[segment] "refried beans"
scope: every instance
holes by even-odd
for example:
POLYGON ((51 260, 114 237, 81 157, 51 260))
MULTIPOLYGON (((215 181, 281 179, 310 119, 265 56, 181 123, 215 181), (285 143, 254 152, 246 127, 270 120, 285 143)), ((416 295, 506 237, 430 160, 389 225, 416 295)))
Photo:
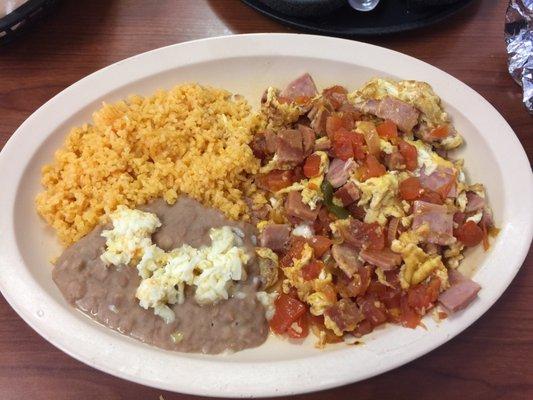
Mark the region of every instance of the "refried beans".
POLYGON ((140 208, 144 211, 155 213, 163 224, 152 236, 154 243, 166 251, 187 244, 194 247, 210 245, 209 229, 225 226, 237 227, 244 233, 243 244, 252 256, 246 266, 247 280, 235 283, 231 298, 213 304, 200 306, 194 299, 194 288, 187 288, 185 302, 171 306, 176 316, 175 320, 168 324, 151 310, 141 308, 135 295, 140 279, 136 268, 131 266, 106 266, 99 257, 105 250, 106 239, 101 236, 102 231, 110 226, 98 226, 89 234, 66 249, 56 263, 53 272, 53 279, 67 301, 96 321, 115 330, 151 345, 170 350, 214 354, 226 351, 235 351, 258 346, 266 340, 269 330, 264 307, 255 297, 260 284, 259 270, 256 261, 254 249, 255 239, 255 228, 250 224, 227 220, 221 212, 207 208, 189 197, 180 197, 172 207, 160 199, 140 208), (180 340, 176 342, 170 335, 179 332, 180 340))

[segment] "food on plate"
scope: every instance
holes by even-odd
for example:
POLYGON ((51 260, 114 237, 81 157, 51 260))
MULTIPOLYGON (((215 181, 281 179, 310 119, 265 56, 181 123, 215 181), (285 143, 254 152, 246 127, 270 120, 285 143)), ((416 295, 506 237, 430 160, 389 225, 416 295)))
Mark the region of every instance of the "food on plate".
POLYGON ((43 168, 43 190, 36 199, 37 211, 56 231, 66 250, 54 263, 53 279, 67 301, 103 325, 152 345, 176 351, 215 353, 238 351, 263 344, 270 330, 283 338, 302 339, 313 333, 318 347, 337 342, 352 343, 387 322, 414 328, 422 324, 423 316, 440 308, 439 317, 463 310, 475 299, 481 287, 458 269, 466 248, 482 245, 488 250, 490 236, 497 233, 483 185, 467 183, 462 160, 454 159, 447 153, 463 144, 463 138, 454 127, 432 88, 427 83, 374 78, 352 93, 338 84, 319 91, 310 74, 304 74, 281 90, 269 86, 262 96, 260 109, 254 112, 242 96, 194 84, 184 85, 149 97, 131 96, 127 101, 105 106, 93 115, 93 123, 73 129, 52 163, 43 168))
POLYGON ((461 146, 463 139, 452 124, 438 97, 427 83, 376 78, 351 93, 343 86, 332 86, 319 92, 311 77, 306 73, 282 90, 267 88, 261 106, 266 125, 255 136, 251 145, 255 155, 261 159, 261 168, 255 178, 256 185, 266 192, 267 204, 252 213, 259 229, 261 244, 276 252, 280 269, 279 292, 270 326, 275 333, 290 337, 305 337, 310 330, 318 336, 318 345, 342 341, 351 343, 387 321, 412 328, 422 324, 421 318, 440 303, 446 314, 464 309, 476 296, 481 287, 458 270, 465 248, 482 244, 487 250, 490 234, 496 232, 483 185, 467 183, 463 169, 463 161, 450 158, 447 152, 461 146))
POLYGON ((263 303, 270 301, 268 293, 260 290, 261 283, 258 264, 253 242, 254 227, 244 222, 229 221, 220 211, 208 208, 187 197, 181 197, 171 206, 165 200, 159 199, 137 210, 121 207, 111 215, 112 223, 97 226, 93 231, 65 250, 57 261, 53 271, 53 279, 67 300, 92 318, 111 328, 145 342, 162 348, 190 352, 219 353, 225 351, 235 351, 257 346, 265 341, 269 331, 263 303))
POLYGON ((169 203, 175 202, 179 194, 187 193, 204 204, 219 209, 230 218, 246 218, 245 192, 252 189, 245 179, 256 171, 258 163, 248 145, 252 137, 252 128, 258 120, 246 101, 225 91, 193 85, 183 85, 168 91, 160 91, 150 97, 130 96, 128 100, 106 105, 93 114, 93 123, 74 128, 70 132, 63 147, 56 152, 53 163, 43 167, 42 182, 45 190, 37 196, 37 211, 56 231, 63 245, 72 244, 92 230, 97 224, 107 221, 108 214, 121 204, 133 207, 162 196, 169 203))

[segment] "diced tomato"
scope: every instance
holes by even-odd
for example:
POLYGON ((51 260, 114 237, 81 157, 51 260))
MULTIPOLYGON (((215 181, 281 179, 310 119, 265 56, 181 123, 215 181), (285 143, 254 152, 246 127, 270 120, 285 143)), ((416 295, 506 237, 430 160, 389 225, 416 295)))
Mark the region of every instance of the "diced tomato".
POLYGON ((354 158, 358 160, 364 160, 366 155, 364 148, 364 145, 365 141, 363 135, 353 132, 351 138, 352 145, 354 156, 354 158))
POLYGON ((294 175, 294 171, 280 170, 274 170, 258 178, 258 182, 259 186, 264 188, 270 191, 275 192, 280 190, 291 185, 296 181, 294 175))
POLYGON ((401 300, 401 311, 400 322, 403 326, 408 327, 413 329, 417 327, 421 321, 421 317, 414 309, 409 306, 407 296, 403 296, 401 300))
POLYGON ((406 168, 411 171, 416 169, 418 165, 417 155, 417 151, 416 147, 410 144, 403 140, 398 141, 398 147, 401 154, 405 158, 406 168))
POLYGON ((448 136, 449 134, 449 128, 447 125, 443 125, 435 128, 429 133, 428 138, 434 140, 442 139, 448 136))
POLYGON ((408 302, 409 306, 419 311, 423 310, 427 310, 437 299, 439 294, 440 284, 440 280, 437 278, 432 278, 429 283, 425 284, 420 284, 416 286, 409 289, 408 296, 408 302))
POLYGON ((340 116, 339 116, 335 114, 328 117, 327 116, 326 123, 326 132, 328 136, 328 137, 332 138, 335 133, 343 126, 343 122, 340 116))
POLYGON ((444 202, 440 194, 434 191, 432 191, 428 189, 424 189, 420 197, 420 200, 431 203, 436 204, 442 205, 444 202))
POLYGON ((353 157, 357 159, 364 159, 365 154, 363 149, 364 143, 364 138, 361 134, 352 132, 342 127, 332 135, 332 144, 333 152, 337 158, 344 160, 353 157))
POLYGON ((384 165, 383 165, 377 160, 375 156, 369 154, 366 158, 364 164, 358 170, 361 180, 366 180, 370 178, 382 176, 386 173, 386 169, 384 165))
POLYGON ((398 136, 398 132, 397 127, 395 123, 389 120, 387 120, 376 126, 376 128, 379 135, 379 136, 385 139, 390 139, 397 138, 398 136))
POLYGON ((306 314, 304 314, 294 322, 288 327, 286 332, 289 337, 296 339, 302 339, 308 336, 309 332, 309 324, 308 319, 306 314), (293 328, 293 324, 297 326, 297 328, 293 328))
POLYGON ((353 134, 348 131, 343 129, 338 129, 332 136, 332 146, 333 152, 336 157, 341 159, 345 161, 354 156, 353 147, 352 141, 350 136, 353 134))
POLYGON ((341 117, 342 125, 343 128, 349 131, 351 131, 353 130, 355 126, 355 122, 352 114, 350 113, 341 113, 341 117))
POLYGON ((473 221, 467 221, 466 223, 456 229, 454 233, 454 236, 467 247, 472 247, 478 245, 483 239, 484 234, 482 229, 473 221))
POLYGON ((318 154, 312 154, 306 158, 303 168, 303 172, 306 177, 308 178, 312 178, 318 176, 320 172, 320 168, 321 158, 318 154))
POLYGON ((292 323, 296 322, 300 317, 304 315, 307 309, 304 303, 282 292, 275 301, 275 312, 273 317, 270 321, 270 326, 273 331, 278 334, 282 334, 285 333, 292 323))
POLYGON ((307 281, 312 280, 317 278, 324 267, 324 262, 315 260, 310 262, 302 268, 302 276, 305 281, 307 281))
POLYGON ((315 257, 318 258, 322 257, 326 252, 327 251, 328 251, 332 244, 332 242, 328 237, 319 235, 314 235, 309 241, 310 246, 313 248, 315 257))
POLYGON ((297 259, 301 257, 306 241, 304 238, 297 236, 293 236, 289 250, 283 255, 280 260, 280 266, 283 268, 288 267, 293 265, 293 259, 297 259))
POLYGON ((399 193, 402 200, 412 201, 418 199, 422 193, 422 189, 420 181, 417 177, 409 177, 401 182, 399 186, 399 193))

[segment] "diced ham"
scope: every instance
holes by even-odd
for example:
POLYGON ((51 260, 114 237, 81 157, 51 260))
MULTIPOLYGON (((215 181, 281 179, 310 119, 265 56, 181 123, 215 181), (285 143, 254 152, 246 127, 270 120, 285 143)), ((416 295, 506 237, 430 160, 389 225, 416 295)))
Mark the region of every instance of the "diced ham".
POLYGON ((346 102, 342 104, 338 110, 339 111, 343 113, 345 115, 347 114, 351 116, 353 120, 357 120, 360 119, 361 115, 360 111, 354 105, 349 102, 346 102))
POLYGON ((346 183, 334 193, 334 197, 335 197, 341 201, 343 206, 347 206, 357 201, 360 197, 360 191, 355 184, 355 183, 350 181, 346 183))
POLYGON ((285 203, 285 207, 287 215, 298 218, 302 220, 308 221, 312 222, 316 220, 319 212, 319 207, 312 210, 307 204, 303 203, 301 193, 296 191, 291 191, 288 195, 285 203))
POLYGON ((334 158, 331 162, 326 176, 326 180, 335 188, 340 187, 345 184, 349 177, 351 172, 356 168, 356 164, 353 159, 349 159, 346 161, 336 158, 334 158))
POLYGON ((381 118, 390 120, 396 124, 400 130, 407 132, 411 132, 414 127, 418 124, 419 111, 413 106, 405 102, 395 98, 388 96, 380 100, 368 100, 363 103, 356 104, 356 108, 363 113, 373 114, 381 118))
POLYGON ((357 304, 349 299, 341 299, 335 304, 327 308, 324 313, 324 316, 330 319, 336 326, 340 332, 335 333, 340 333, 346 331, 353 331, 356 327, 358 323, 362 321, 364 317, 357 304))
POLYGON ((384 159, 385 164, 389 170, 404 170, 406 167, 406 163, 405 159, 402 154, 398 151, 394 152, 390 154, 385 154, 384 159))
POLYGON ((327 118, 332 114, 328 111, 322 103, 316 103, 308 114, 309 119, 311 120, 310 127, 319 135, 326 135, 326 124, 327 118))
POLYGON ((377 223, 369 224, 364 223, 356 219, 350 219, 348 226, 340 225, 339 228, 339 233, 346 243, 358 249, 369 247, 373 249, 382 249, 384 246, 384 237, 382 229, 377 223))
POLYGON ((288 242, 290 233, 290 229, 289 225, 285 224, 272 224, 266 226, 263 230, 260 235, 260 246, 269 248, 275 251, 279 251, 283 250, 286 246, 288 242))
POLYGON ((250 145, 254 154, 257 158, 264 159, 271 155, 275 153, 276 149, 276 144, 277 136, 271 131, 266 131, 264 132, 260 132, 255 136, 250 145))
POLYGON ((449 281, 451 286, 439 295, 439 301, 443 307, 451 313, 456 312, 466 307, 476 298, 477 294, 481 288, 480 285, 463 275, 458 271, 450 268, 448 272, 449 281))
POLYGON ((279 162, 285 163, 298 163, 302 162, 304 158, 303 141, 302 133, 300 130, 290 129, 283 129, 278 134, 276 144, 276 152, 279 162))
POLYGON ((429 234, 426 240, 430 243, 433 243, 441 245, 448 245, 454 242, 453 231, 453 214, 448 212, 447 206, 439 205, 423 201, 414 201, 413 213, 414 217, 413 221, 412 228, 416 229, 426 223, 429 225, 429 234))
POLYGON ((367 114, 370 114, 377 115, 379 107, 380 101, 376 100, 367 100, 367 101, 360 103, 355 104, 354 106, 357 111, 367 114))
POLYGON ((325 136, 319 139, 320 140, 315 141, 314 148, 315 151, 327 151, 331 148, 332 144, 330 139, 327 137, 325 136))
POLYGON ((433 191, 438 192, 447 191, 444 189, 448 189, 447 197, 456 197, 456 191, 455 174, 453 169, 439 166, 431 174, 427 175, 424 168, 421 169, 419 179, 422 187, 433 191))
POLYGON ((304 156, 308 156, 309 155, 313 152, 315 141, 315 132, 310 127, 300 124, 298 126, 298 130, 301 132, 302 136, 302 144, 304 155, 304 156))
POLYGON ((331 253, 339 268, 345 273, 348 278, 352 278, 362 264, 359 260, 357 251, 352 247, 347 245, 341 244, 334 244, 331 249, 331 253))
POLYGON ((288 84, 286 88, 280 93, 280 98, 286 99, 292 102, 297 101, 302 98, 307 98, 309 99, 315 97, 318 93, 316 86, 311 76, 307 73, 304 74, 288 84))
POLYGON ((381 268, 386 271, 393 270, 397 268, 402 262, 402 257, 398 254, 387 248, 380 250, 375 250, 365 249, 360 252, 360 257, 366 262, 370 264, 381 268))
POLYGON ((485 199, 474 192, 470 191, 469 190, 466 194, 467 200, 467 204, 465 209, 465 213, 476 212, 484 208, 485 204, 485 199))
POLYGON ((398 127, 400 129, 405 132, 411 132, 414 127, 418 123, 419 111, 413 106, 407 103, 392 97, 387 96, 380 101, 376 115, 381 118, 393 121, 398 127))

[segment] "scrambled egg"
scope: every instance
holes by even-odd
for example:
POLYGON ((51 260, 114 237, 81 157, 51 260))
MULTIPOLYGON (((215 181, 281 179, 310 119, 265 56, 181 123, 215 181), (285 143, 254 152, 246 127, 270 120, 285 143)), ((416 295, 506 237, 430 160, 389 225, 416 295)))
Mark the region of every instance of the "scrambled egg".
POLYGON ((266 100, 263 104, 262 107, 268 116, 268 128, 274 129, 277 128, 282 127, 297 121, 300 116, 300 109, 295 103, 283 103, 279 101, 279 90, 273 87, 269 87, 266 92, 266 100))
POLYGON ((320 151, 313 153, 320 156, 319 174, 315 177, 308 179, 304 179, 278 191, 276 195, 287 193, 294 191, 301 191, 302 197, 302 201, 306 204, 313 210, 317 208, 319 202, 323 200, 323 195, 321 190, 321 186, 324 179, 324 175, 327 171, 329 167, 329 159, 327 153, 320 151))
POLYGON ((283 283, 283 291, 287 293, 291 286, 296 288, 299 298, 309 304, 311 314, 318 316, 323 314, 328 307, 334 304, 335 300, 330 298, 324 291, 326 287, 332 285, 332 274, 323 270, 316 279, 305 281, 302 276, 302 268, 308 264, 313 255, 313 249, 307 244, 305 244, 301 256, 297 259, 293 259, 293 266, 284 268, 283 271, 286 277, 283 283))
POLYGON ((106 264, 130 264, 133 259, 140 258, 137 265, 138 273, 142 279, 135 295, 144 309, 153 308, 155 314, 160 316, 167 322, 174 321, 174 314, 168 305, 184 302, 184 285, 196 285, 195 300, 200 304, 212 303, 229 297, 228 290, 233 281, 238 281, 245 278, 244 266, 250 258, 242 244, 241 238, 228 226, 211 229, 209 234, 212 242, 210 246, 194 248, 186 244, 167 253, 152 242, 150 236, 161 223, 155 214, 122 207, 111 215, 114 229, 102 232, 102 236, 106 237, 106 250, 101 257, 106 264))
POLYGON ((426 224, 416 231, 407 231, 401 234, 399 238, 393 241, 390 248, 395 252, 401 254, 404 262, 400 270, 399 278, 402 289, 408 289, 411 285, 416 285, 422 282, 434 273, 441 281, 441 291, 448 287, 448 278, 446 268, 442 262, 440 255, 430 255, 424 252, 418 245, 422 239, 422 237, 427 229, 426 224))
POLYGON ((417 151, 418 160, 418 169, 414 172, 419 175, 422 168, 424 168, 425 174, 429 175, 435 171, 439 167, 455 169, 455 167, 453 163, 439 156, 436 152, 432 151, 431 146, 427 145, 419 140, 405 140, 410 144, 416 147, 417 151))
POLYGON ((397 147, 393 145, 389 142, 383 139, 380 139, 380 150, 387 154, 391 154, 398 149, 397 148, 397 147))
POLYGON ((377 222, 381 225, 386 225, 388 216, 401 217, 405 215, 402 205, 397 196, 400 175, 393 171, 382 176, 368 179, 365 182, 353 181, 361 191, 361 197, 357 205, 364 207, 366 213, 364 222, 369 223, 377 222))
POLYGON ((382 78, 374 78, 368 82, 361 88, 355 92, 348 95, 351 99, 358 102, 370 99, 374 99, 379 100, 387 96, 395 97, 414 106, 421 111, 421 121, 432 127, 449 124, 449 118, 447 114, 441 106, 441 100, 435 93, 430 85, 424 82, 410 80, 398 81, 382 78))
POLYGON ((106 250, 101 256, 102 261, 107 265, 111 264, 116 265, 122 264, 127 265, 141 256, 142 250, 151 244, 151 234, 162 225, 155 214, 143 212, 139 210, 132 210, 125 206, 120 205, 110 216, 113 226, 113 230, 104 230, 101 235, 106 238, 106 250))

